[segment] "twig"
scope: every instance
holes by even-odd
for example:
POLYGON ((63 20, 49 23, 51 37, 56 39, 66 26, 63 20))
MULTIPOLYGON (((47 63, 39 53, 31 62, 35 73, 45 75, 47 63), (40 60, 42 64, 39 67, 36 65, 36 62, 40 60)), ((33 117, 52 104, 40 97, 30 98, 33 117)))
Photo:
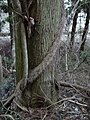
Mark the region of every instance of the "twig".
POLYGON ((82 94, 78 89, 73 86, 71 86, 75 91, 85 98, 89 99, 88 98, 90 99, 90 97, 86 97, 88 96, 82 94))
POLYGON ((86 104, 79 103, 78 101, 68 100, 68 101, 76 104, 84 107, 88 107, 87 106, 86 104))
POLYGON ((46 118, 47 114, 47 112, 42 119, 43 120, 46 118))
MULTIPOLYGON (((72 87, 73 88, 74 87, 78 89, 82 90, 87 93, 87 92, 90 93, 90 89, 86 87, 75 84, 73 84, 65 82, 60 81, 60 83, 59 81, 60 86, 68 87, 72 87)), ((89 98, 90 98, 90 97, 86 97, 89 98)))
POLYGON ((4 106, 8 106, 6 105, 8 104, 13 100, 15 96, 15 91, 7 100, 4 104, 4 106))
POLYGON ((0 101, 1 104, 4 109, 11 114, 13 113, 17 116, 18 116, 23 120, 25 120, 21 115, 14 111, 7 108, 3 105, 2 101, 0 101))
POLYGON ((13 115, 5 114, 1 114, 0 117, 8 117, 13 120, 16 120, 11 116, 13 115))
POLYGON ((7 74, 11 73, 10 72, 8 69, 3 66, 2 65, 3 71, 7 74))
POLYGON ((78 99, 74 97, 67 97, 69 98, 65 98, 52 104, 47 107, 47 110, 49 108, 62 102, 74 99, 78 99))
POLYGON ((25 112, 29 112, 27 108, 18 104, 14 99, 14 102, 17 106, 19 108, 23 111, 25 112))
POLYGON ((27 8, 29 9, 33 1, 34 0, 29 0, 29 3, 27 8))

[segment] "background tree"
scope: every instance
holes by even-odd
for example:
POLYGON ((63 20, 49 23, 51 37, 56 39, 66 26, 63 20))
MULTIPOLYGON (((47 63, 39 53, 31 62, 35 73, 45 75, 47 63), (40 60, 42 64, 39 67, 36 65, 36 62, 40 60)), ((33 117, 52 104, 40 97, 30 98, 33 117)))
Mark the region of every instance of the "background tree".
MULTIPOLYGON (((70 46, 71 50, 73 48, 75 35, 77 22, 78 16, 78 15, 80 12, 81 11, 82 11, 87 14, 86 19, 85 27, 84 28, 81 41, 82 41, 81 45, 80 46, 80 51, 83 51, 84 49, 85 44, 86 40, 87 32, 88 32, 89 22, 89 15, 90 17, 89 12, 90 12, 89 7, 90 5, 88 0, 84 1, 84 0, 83 1, 79 1, 78 7, 74 16, 73 21, 71 33, 70 46)), ((76 1, 74 0, 75 1, 72 0, 72 5, 76 3, 74 2, 77 2, 77 0, 76 1)))
POLYGON ((89 9, 90 5, 89 3, 88 3, 84 5, 83 8, 86 14, 87 14, 86 19, 85 26, 83 32, 82 39, 81 40, 82 42, 80 47, 80 51, 84 51, 84 48, 85 44, 87 35, 89 26, 89 22, 90 12, 90 7, 89 9))
POLYGON ((2 62, 2 58, 0 54, 0 84, 3 80, 3 73, 2 62))
POLYGON ((9 15, 8 19, 10 31, 11 43, 11 48, 12 48, 14 40, 13 41, 14 37, 14 30, 13 32, 14 28, 13 30, 14 25, 13 21, 14 22, 13 18, 14 19, 13 13, 11 9, 12 7, 12 1, 11 0, 7 0, 8 6, 8 11, 9 15))
POLYGON ((71 33, 70 46, 71 51, 72 49, 74 44, 74 40, 76 29, 77 21, 79 10, 77 10, 75 14, 73 19, 73 23, 71 33))

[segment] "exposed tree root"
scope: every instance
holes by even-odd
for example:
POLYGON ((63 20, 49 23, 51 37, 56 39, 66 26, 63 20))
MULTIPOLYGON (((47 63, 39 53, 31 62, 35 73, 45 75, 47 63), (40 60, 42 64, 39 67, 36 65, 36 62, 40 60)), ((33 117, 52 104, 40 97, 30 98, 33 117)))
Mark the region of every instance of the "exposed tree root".
MULTIPOLYGON (((89 89, 86 87, 75 84, 72 84, 65 82, 60 81, 59 85, 65 87, 69 87, 76 88, 76 89, 84 91, 86 93, 90 94, 90 89, 89 89)), ((10 102, 14 100, 13 99, 17 96, 19 88, 21 82, 19 82, 16 88, 16 90, 7 100, 4 104, 4 106, 6 106, 10 103, 12 103, 10 102)), ((89 98, 90 100, 90 97, 82 95, 84 96, 82 97, 89 98)))

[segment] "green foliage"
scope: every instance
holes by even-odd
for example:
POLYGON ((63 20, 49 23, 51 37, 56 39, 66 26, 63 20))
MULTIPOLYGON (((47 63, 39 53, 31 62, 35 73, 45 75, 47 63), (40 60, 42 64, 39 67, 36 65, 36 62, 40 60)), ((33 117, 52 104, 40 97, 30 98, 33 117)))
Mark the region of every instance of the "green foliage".
POLYGON ((89 53, 90 50, 84 50, 86 51, 82 51, 80 54, 80 60, 85 61, 89 66, 90 64, 90 51, 89 53))
POLYGON ((4 20, 10 23, 12 23, 14 19, 13 16, 9 16, 4 20))
POLYGON ((7 57, 3 56, 2 58, 4 66, 7 65, 7 68, 10 68, 13 61, 10 57, 7 57))
POLYGON ((90 0, 84 0, 80 1, 81 10, 82 8, 85 13, 88 6, 89 8, 90 6, 90 0))
POLYGON ((89 57, 90 57, 90 53, 86 50, 87 51, 82 51, 80 54, 80 58, 84 58, 82 59, 89 57))
POLYGON ((2 83, 0 87, 3 89, 8 90, 6 91, 11 90, 15 87, 15 86, 14 82, 11 77, 10 75, 9 77, 5 79, 3 83, 2 83))

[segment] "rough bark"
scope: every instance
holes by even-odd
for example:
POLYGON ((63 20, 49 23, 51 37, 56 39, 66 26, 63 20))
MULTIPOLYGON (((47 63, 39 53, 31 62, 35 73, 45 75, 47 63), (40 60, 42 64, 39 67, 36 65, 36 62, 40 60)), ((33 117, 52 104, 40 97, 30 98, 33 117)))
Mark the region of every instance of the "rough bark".
POLYGON ((16 66, 17 80, 17 84, 23 76, 24 70, 27 65, 28 64, 29 66, 28 70, 29 74, 28 84, 24 87, 26 88, 22 90, 20 101, 23 105, 29 107, 29 106, 34 107, 41 107, 51 103, 57 101, 58 97, 57 96, 57 92, 55 88, 55 84, 54 80, 55 74, 55 67, 56 59, 55 59, 57 51, 59 50, 60 44, 60 39, 63 27, 64 21, 62 19, 64 11, 63 2, 62 0, 53 0, 55 1, 49 0, 50 1, 38 0, 27 1, 21 0, 17 0, 12 3, 16 2, 18 3, 16 8, 15 9, 18 13, 17 12, 18 15, 16 20, 18 21, 21 20, 21 21, 16 27, 16 66), (27 46, 28 56, 25 56, 22 46, 22 39, 28 39, 27 40, 27 46), (35 26, 31 26, 29 18, 31 17, 34 18, 35 22, 35 26), (24 57, 28 58, 28 63, 24 62, 26 66, 23 66, 24 57), (24 24, 23 29, 24 31, 25 29, 25 34, 21 29, 23 23, 24 24), (24 33, 25 37, 23 38, 23 35, 24 33))
MULTIPOLYGON (((29 49, 29 73, 37 66, 41 63, 47 54, 49 54, 50 47, 52 46, 55 40, 60 38, 59 34, 60 30, 59 28, 60 26, 62 3, 62 2, 58 0, 52 1, 47 1, 39 0, 37 3, 37 11, 36 13, 36 8, 32 14, 36 21, 37 21, 36 25, 34 29, 32 29, 32 32, 30 41, 28 41, 29 49)), ((39 75, 37 79, 33 82, 31 87, 30 89, 31 93, 29 93, 31 105, 34 106, 44 105, 45 101, 53 102, 57 101, 57 91, 55 89, 54 76, 55 78, 55 60, 53 60, 49 66, 43 71, 41 75, 39 75)), ((49 61, 48 59, 47 62, 49 61)), ((38 71, 37 73, 39 73, 38 71)))

